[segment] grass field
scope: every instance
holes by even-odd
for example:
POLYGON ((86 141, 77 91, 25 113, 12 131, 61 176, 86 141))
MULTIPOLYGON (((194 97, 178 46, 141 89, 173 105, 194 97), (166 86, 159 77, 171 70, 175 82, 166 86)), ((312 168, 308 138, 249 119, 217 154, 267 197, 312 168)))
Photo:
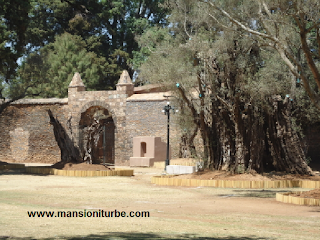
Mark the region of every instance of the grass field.
POLYGON ((135 177, 94 177, 80 178, 74 177, 26 175, 9 172, 0 172, 0 239, 125 239, 241 239, 245 240, 266 239, 319 239, 320 233, 320 207, 298 206, 276 202, 274 197, 277 191, 289 191, 288 189, 268 190, 259 190, 202 188, 162 187, 151 184, 149 180, 152 174, 159 174, 161 170, 151 169, 135 169, 135 177), (150 217, 116 217, 112 218, 74 217, 65 218, 55 217, 29 217, 27 211, 99 211, 99 209, 106 211, 146 211, 150 212, 150 217))

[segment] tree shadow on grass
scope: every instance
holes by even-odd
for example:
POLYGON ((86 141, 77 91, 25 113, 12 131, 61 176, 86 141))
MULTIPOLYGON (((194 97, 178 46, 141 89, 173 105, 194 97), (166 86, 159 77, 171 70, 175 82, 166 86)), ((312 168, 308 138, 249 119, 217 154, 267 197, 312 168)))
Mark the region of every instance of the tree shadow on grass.
POLYGON ((310 212, 320 213, 320 206, 316 206, 318 207, 313 208, 310 212))
POLYGON ((24 164, 19 164, 21 163, 15 164, 17 163, 11 163, 0 161, 0 175, 13 175, 20 174, 26 171, 25 170, 24 164), (17 167, 16 165, 21 165, 21 167, 17 167))
MULTIPOLYGON (((23 175, 38 176, 50 176, 50 174, 41 174, 29 173, 24 172, 26 171, 21 171, 13 170, 15 171, 10 170, 8 171, 0 171, 0 176, 9 175, 23 175)), ((53 176, 52 174, 51 176, 53 176)))
POLYGON ((41 176, 47 176, 51 174, 39 173, 33 173, 27 172, 26 168, 49 168, 46 166, 34 166, 36 167, 32 167, 14 168, 0 169, 0 176, 3 175, 24 175, 41 176))
MULTIPOLYGON (((100 235, 96 234, 92 234, 88 235, 72 237, 58 237, 59 239, 72 240, 81 240, 85 239, 94 240, 130 240, 145 240, 150 239, 154 240, 167 239, 173 239, 178 240, 176 239, 185 240, 191 239, 200 240, 268 240, 272 240, 276 238, 269 238, 252 236, 238 237, 231 236, 223 237, 203 237, 192 234, 175 235, 150 233, 140 233, 136 232, 128 233, 120 233, 112 232, 110 233, 105 233, 100 235)), ((15 239, 17 240, 24 239, 28 240, 32 240, 35 238, 15 238, 4 236, 0 236, 0 240, 4 239, 11 240, 15 239)), ((43 240, 56 239, 54 238, 41 238, 43 240)))
POLYGON ((227 194, 217 195, 220 197, 238 197, 257 198, 274 198, 276 197, 276 193, 284 193, 289 191, 287 190, 274 190, 256 189, 243 189, 245 190, 240 189, 236 189, 232 191, 235 193, 233 194, 227 194))

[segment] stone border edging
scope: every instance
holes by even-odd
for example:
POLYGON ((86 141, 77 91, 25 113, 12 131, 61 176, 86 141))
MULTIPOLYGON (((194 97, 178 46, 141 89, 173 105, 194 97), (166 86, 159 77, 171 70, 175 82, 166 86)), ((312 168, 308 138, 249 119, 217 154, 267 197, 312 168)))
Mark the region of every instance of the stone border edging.
POLYGON ((181 186, 194 187, 203 186, 223 188, 234 188, 253 189, 257 189, 280 188, 320 188, 320 181, 295 180, 286 180, 264 181, 244 181, 222 180, 212 180, 190 179, 182 179, 172 178, 172 176, 153 176, 151 179, 151 183, 164 186, 181 186))
POLYGON ((290 194, 297 193, 301 193, 301 191, 299 192, 294 192, 280 193, 276 193, 276 201, 282 202, 285 203, 289 203, 299 205, 320 206, 320 199, 306 198, 291 196, 290 195, 290 194))
POLYGON ((44 167, 26 167, 26 173, 38 174, 53 175, 67 176, 78 177, 88 177, 109 176, 133 176, 133 170, 116 169, 114 170, 98 171, 78 170, 61 170, 52 168, 44 167))

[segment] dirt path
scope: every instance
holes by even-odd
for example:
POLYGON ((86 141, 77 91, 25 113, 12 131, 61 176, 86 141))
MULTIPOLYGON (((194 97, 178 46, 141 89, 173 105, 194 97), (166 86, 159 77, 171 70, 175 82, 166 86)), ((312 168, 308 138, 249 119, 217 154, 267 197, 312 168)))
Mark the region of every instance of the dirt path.
POLYGON ((257 190, 235 189, 167 187, 156 186, 150 183, 150 176, 161 174, 162 169, 146 168, 135 168, 135 177, 100 177, 84 178, 53 176, 22 175, 2 172, 0 176, 0 238, 6 236, 10 239, 16 237, 73 239, 77 237, 84 239, 170 239, 174 238, 185 239, 301 239, 317 239, 320 234, 320 207, 298 206, 276 202, 273 196, 278 191, 289 191, 288 189, 270 190, 257 190), (29 218, 26 211, 85 211, 97 211, 101 209, 108 211, 147 211, 151 214, 149 218, 48 218, 29 218))

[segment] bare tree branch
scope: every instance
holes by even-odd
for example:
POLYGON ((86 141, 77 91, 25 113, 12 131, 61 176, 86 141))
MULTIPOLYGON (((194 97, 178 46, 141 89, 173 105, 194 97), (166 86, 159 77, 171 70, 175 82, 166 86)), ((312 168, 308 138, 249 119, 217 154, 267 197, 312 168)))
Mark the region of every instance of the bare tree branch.
POLYGON ((184 26, 184 30, 188 37, 191 38, 190 34, 188 33, 186 25, 187 23, 187 15, 185 11, 185 15, 184 26))
MULTIPOLYGON (((262 5, 265 9, 265 11, 270 11, 267 8, 267 7, 263 1, 259 1, 259 19, 269 36, 270 34, 270 37, 272 33, 269 27, 265 22, 263 18, 262 9, 262 5)), ((270 13, 267 12, 268 16, 270 13)))
POLYGON ((0 100, 2 99, 3 101, 2 103, 0 102, 0 116, 4 110, 12 103, 18 100, 29 96, 30 97, 35 97, 40 95, 41 94, 40 92, 35 94, 28 94, 27 92, 29 88, 33 87, 33 85, 28 85, 21 94, 18 95, 13 97, 13 98, 9 100, 5 100, 5 99, 2 94, 2 90, 4 89, 0 89, 0 100))
POLYGON ((308 45, 307 40, 307 35, 305 23, 301 23, 297 17, 294 18, 298 25, 300 30, 300 38, 302 45, 302 49, 305 54, 309 67, 314 77, 318 87, 320 90, 320 74, 314 61, 312 57, 311 50, 308 45))
MULTIPOLYGON (((232 22, 234 23, 241 28, 247 32, 251 33, 251 34, 259 36, 265 38, 269 39, 277 43, 280 41, 275 37, 268 34, 266 34, 250 29, 252 28, 247 27, 243 24, 234 18, 228 13, 222 9, 212 2, 205 2, 212 6, 213 8, 219 11, 225 16, 232 22)), ((204 0, 199 0, 202 1, 204 0)))
POLYGON ((219 24, 224 28, 229 30, 233 30, 233 29, 221 23, 216 17, 209 13, 209 16, 212 18, 219 24))

